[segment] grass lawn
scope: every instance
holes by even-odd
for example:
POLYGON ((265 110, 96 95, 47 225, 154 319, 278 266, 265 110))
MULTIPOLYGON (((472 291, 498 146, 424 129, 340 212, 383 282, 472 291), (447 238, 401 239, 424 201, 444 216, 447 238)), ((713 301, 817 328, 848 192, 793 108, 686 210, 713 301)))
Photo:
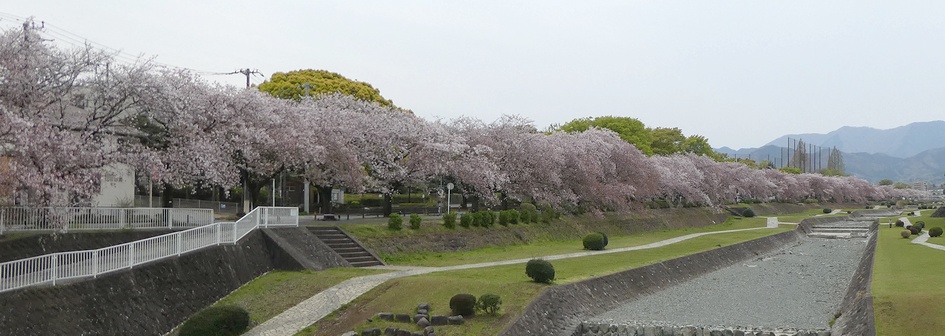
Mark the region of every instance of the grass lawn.
MULTIPOLYGON (((881 225, 879 231, 874 266, 872 285, 873 302, 877 331, 877 335, 941 335, 945 327, 945 320, 937 317, 945 316, 945 288, 939 284, 945 283, 945 274, 942 270, 942 266, 945 262, 945 252, 916 244, 911 244, 909 239, 903 239, 900 235, 901 228, 891 228, 881 225)), ((945 218, 930 218, 931 211, 924 211, 925 216, 909 218, 912 223, 924 220, 927 229, 937 226, 945 227, 945 218)), ((945 245, 945 237, 929 238, 930 243, 945 245)), ((882 219, 881 223, 886 224, 888 219, 882 219)))
MULTIPOLYGON (((535 257, 570 253, 583 251, 582 240, 578 238, 573 240, 557 241, 539 241, 527 245, 493 246, 469 251, 447 252, 430 252, 408 253, 382 256, 388 264, 396 265, 435 266, 446 266, 535 257)), ((750 218, 730 217, 725 223, 697 228, 665 230, 631 235, 609 237, 608 248, 616 248, 642 245, 662 240, 695 233, 751 228, 758 228, 766 226, 766 219, 758 217, 750 218)), ((472 228, 469 230, 489 230, 481 228, 472 228)))
POLYGON ((815 209, 810 209, 805 211, 801 213, 791 214, 777 215, 779 221, 781 222, 798 223, 804 219, 816 217, 838 217, 849 216, 846 212, 848 210, 858 210, 856 209, 841 209, 844 210, 837 214, 831 214, 833 215, 823 213, 823 208, 819 208, 815 209))
POLYGON ((258 324, 264 322, 269 319, 322 291, 348 279, 356 277, 381 273, 386 271, 351 268, 334 268, 317 272, 307 271, 294 272, 288 271, 274 271, 259 277, 248 283, 214 304, 215 306, 222 305, 234 305, 246 309, 250 314, 251 320, 258 324))
MULTIPOLYGON (((415 311, 417 303, 426 302, 431 303, 434 314, 449 314, 449 298, 458 293, 469 293, 478 296, 489 293, 500 295, 503 303, 498 316, 480 315, 469 320, 464 325, 437 327, 438 334, 455 335, 495 335, 524 309, 546 285, 531 282, 524 274, 524 265, 520 264, 426 274, 392 280, 374 289, 305 330, 297 335, 336 335, 347 331, 390 327, 407 328, 414 325, 381 321, 365 322, 380 312, 409 313, 415 311)), ((705 236, 658 248, 551 261, 556 270, 555 284, 564 284, 634 268, 666 260, 791 230, 792 226, 782 226, 777 229, 746 231, 705 236)), ((668 236, 679 236, 693 231, 677 230, 675 234, 660 232, 641 235, 640 241, 656 241, 668 236)))

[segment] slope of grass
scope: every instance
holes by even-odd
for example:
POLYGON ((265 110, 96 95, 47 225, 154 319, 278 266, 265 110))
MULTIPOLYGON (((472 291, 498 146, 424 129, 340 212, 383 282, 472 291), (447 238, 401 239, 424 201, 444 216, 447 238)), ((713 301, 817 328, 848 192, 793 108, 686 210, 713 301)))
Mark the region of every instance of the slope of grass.
MULTIPOLYGON (((478 296, 489 293, 500 295, 503 302, 500 312, 495 316, 484 315, 474 317, 461 326, 446 326, 437 328, 438 334, 457 335, 495 335, 530 303, 546 285, 531 282, 524 274, 524 265, 518 264, 428 274, 392 280, 368 292, 330 316, 301 332, 297 335, 336 335, 347 331, 389 327, 410 328, 414 325, 381 321, 364 322, 379 312, 411 313, 419 302, 432 303, 433 314, 449 314, 449 298, 458 293, 469 293, 478 296)), ((555 285, 569 283, 651 264, 666 260, 791 230, 793 227, 783 226, 776 229, 746 231, 705 236, 658 248, 643 250, 558 260, 552 261, 556 271, 555 285)), ((642 239, 658 239, 647 237, 642 239)))
MULTIPOLYGON (((916 244, 911 244, 909 239, 904 239, 899 235, 903 228, 880 226, 873 271, 872 290, 874 310, 878 335, 941 335, 945 327, 945 320, 938 318, 945 315, 945 288, 939 284, 945 283, 945 273, 941 270, 945 262, 945 252, 916 244)), ((923 220, 926 224, 926 229, 937 226, 945 226, 945 218, 929 218, 930 211, 925 216, 908 218, 913 223, 923 220)), ((945 238, 930 238, 929 242, 944 245, 945 238)), ((888 223, 885 219, 880 223, 888 223)))
POLYGON ((322 291, 348 279, 356 277, 381 273, 386 271, 351 268, 335 268, 316 272, 308 271, 293 272, 287 271, 274 271, 259 277, 248 283, 222 299, 213 305, 235 305, 246 309, 250 314, 251 320, 256 324, 264 322, 269 319, 322 291))
MULTIPOLYGON (((848 216, 847 212, 846 214, 847 209, 843 209, 840 213, 834 214, 823 214, 823 208, 817 208, 813 209, 807 210, 801 213, 777 215, 779 221, 783 222, 794 223, 798 223, 803 220, 808 218, 827 217, 841 217, 848 216)), ((849 209, 852 210, 857 210, 855 209, 849 209)))
MULTIPOLYGON (((429 252, 407 253, 383 256, 386 262, 395 265, 434 266, 447 266, 536 257, 541 256, 579 252, 583 250, 582 237, 575 237, 575 239, 563 241, 539 241, 526 245, 494 246, 468 251, 446 252, 429 252)), ((607 248, 615 248, 637 246, 676 237, 695 233, 752 228, 760 228, 766 226, 766 219, 758 217, 750 218, 730 217, 725 223, 697 228, 691 228, 667 230, 638 234, 609 237, 607 248)))

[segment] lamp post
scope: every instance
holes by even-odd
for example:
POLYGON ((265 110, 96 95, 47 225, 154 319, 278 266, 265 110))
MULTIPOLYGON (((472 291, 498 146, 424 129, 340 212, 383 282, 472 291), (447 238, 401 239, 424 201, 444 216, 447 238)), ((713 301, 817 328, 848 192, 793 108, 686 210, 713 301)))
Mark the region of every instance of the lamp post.
POLYGON ((448 193, 446 208, 447 206, 447 213, 450 213, 451 209, 450 207, 451 205, 450 201, 451 197, 451 191, 454 187, 454 184, 452 183, 448 183, 446 187, 447 189, 447 195, 448 193))

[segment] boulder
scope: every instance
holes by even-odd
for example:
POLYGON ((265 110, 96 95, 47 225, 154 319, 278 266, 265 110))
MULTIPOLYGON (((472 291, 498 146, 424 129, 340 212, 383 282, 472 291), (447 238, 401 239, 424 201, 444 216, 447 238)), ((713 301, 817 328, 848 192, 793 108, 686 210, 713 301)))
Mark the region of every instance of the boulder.
POLYGON ((393 313, 383 312, 382 313, 378 313, 377 316, 379 319, 389 321, 393 321, 394 319, 394 315, 393 313))
POLYGON ((395 316, 395 320, 399 322, 410 323, 411 321, 411 317, 407 314, 396 314, 395 316))
POLYGON ((449 322, 447 316, 441 315, 433 315, 430 319, 431 324, 434 326, 441 326, 449 324, 449 322))
POLYGON ((461 315, 457 315, 455 316, 450 316, 446 319, 448 319, 448 324, 453 325, 460 325, 464 324, 465 320, 463 316, 461 315))
POLYGON ((428 321, 426 317, 421 317, 416 323, 419 327, 423 328, 427 327, 431 325, 429 321, 428 321))

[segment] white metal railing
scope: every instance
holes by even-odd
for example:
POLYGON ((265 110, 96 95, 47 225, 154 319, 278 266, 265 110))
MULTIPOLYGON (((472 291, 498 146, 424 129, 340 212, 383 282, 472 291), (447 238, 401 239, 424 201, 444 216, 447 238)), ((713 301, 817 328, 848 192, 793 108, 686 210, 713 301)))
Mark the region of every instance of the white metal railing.
POLYGON ((214 213, 212 209, 158 208, 54 208, 50 207, 38 208, 12 207, 8 208, 0 208, 0 234, 10 231, 51 231, 127 229, 162 228, 171 229, 196 227, 213 223, 214 213))
POLYGON ((94 278, 100 275, 119 270, 132 268, 137 265, 172 257, 207 247, 223 244, 233 244, 256 228, 298 226, 298 208, 258 207, 236 222, 227 222, 215 223, 177 232, 95 250, 64 252, 0 263, 0 292, 8 291, 41 284, 56 284, 64 280, 83 278, 94 278))

